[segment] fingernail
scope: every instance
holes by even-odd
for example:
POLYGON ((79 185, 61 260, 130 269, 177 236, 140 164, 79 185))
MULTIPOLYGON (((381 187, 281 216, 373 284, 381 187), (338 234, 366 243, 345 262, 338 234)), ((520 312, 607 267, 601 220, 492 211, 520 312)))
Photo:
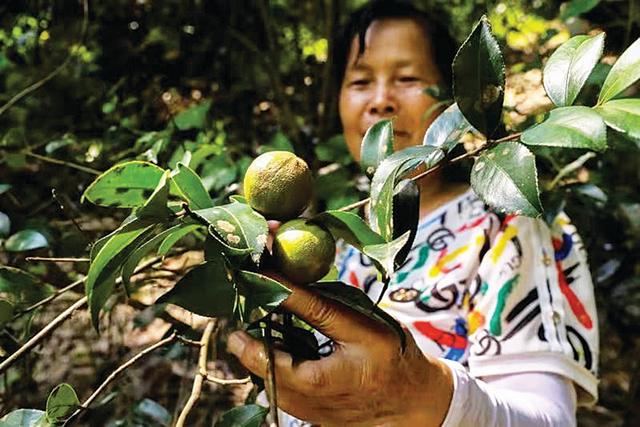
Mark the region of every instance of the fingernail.
POLYGON ((229 352, 236 355, 241 355, 246 343, 246 339, 243 333, 239 332, 235 332, 230 334, 228 338, 227 344, 227 348, 229 352))

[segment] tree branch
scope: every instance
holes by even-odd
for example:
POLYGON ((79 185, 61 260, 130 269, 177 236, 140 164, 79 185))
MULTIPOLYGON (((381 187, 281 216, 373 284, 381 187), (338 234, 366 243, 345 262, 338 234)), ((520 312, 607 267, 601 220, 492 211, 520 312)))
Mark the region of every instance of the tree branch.
POLYGON ((88 167, 71 162, 69 162, 53 158, 28 151, 24 153, 24 154, 46 162, 67 166, 93 175, 99 175, 103 173, 98 170, 88 167))
POLYGON ((141 351, 126 362, 121 365, 111 373, 89 397, 82 403, 81 407, 74 412, 65 422, 64 425, 66 425, 83 411, 90 408, 89 407, 102 391, 103 392, 109 384, 115 380, 121 373, 141 359, 157 349, 177 340, 177 335, 175 330, 170 336, 157 342, 141 351))
POLYGON ((176 422, 176 427, 184 427, 188 415, 200 397, 203 382, 208 377, 207 368, 207 360, 209 344, 210 339, 216 324, 216 320, 212 319, 207 323, 200 341, 200 349, 198 363, 198 371, 195 376, 191 394, 188 399, 176 422))
POLYGON ((32 261, 55 262, 70 262, 77 263, 88 262, 91 260, 88 258, 78 258, 58 257, 26 257, 24 261, 32 261))

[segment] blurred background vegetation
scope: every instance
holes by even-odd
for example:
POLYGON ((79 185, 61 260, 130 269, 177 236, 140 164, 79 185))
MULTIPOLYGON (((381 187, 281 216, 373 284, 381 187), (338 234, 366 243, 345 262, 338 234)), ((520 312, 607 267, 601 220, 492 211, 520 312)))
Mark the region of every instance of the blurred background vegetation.
MULTIPOLYGON (((316 209, 337 208, 358 200, 367 189, 345 149, 336 119, 330 52, 333 33, 346 14, 364 2, 353 0, 163 0, 111 0, 89 3, 86 15, 81 1, 17 0, 0 3, 0 265, 16 267, 38 278, 38 291, 24 293, 13 310, 19 310, 86 274, 87 263, 27 261, 28 256, 87 257, 89 244, 114 229, 127 213, 80 203, 80 195, 97 174, 126 159, 142 159, 173 167, 189 150, 192 168, 199 173, 212 196, 222 200, 237 191, 246 166, 255 155, 273 149, 294 150, 312 165, 317 177, 316 209)), ((578 225, 588 250, 598 299, 601 339, 600 401, 596 407, 579 411, 580 426, 640 426, 640 330, 636 326, 640 320, 640 142, 611 132, 608 136, 611 149, 597 158, 577 152, 537 151, 543 185, 555 189, 544 197, 549 211, 563 207, 578 225)), ((508 76, 504 120, 511 133, 542 120, 552 105, 541 86, 541 67, 554 48, 575 34, 606 31, 605 54, 576 103, 591 105, 615 57, 640 34, 640 6, 636 0, 526 1, 423 0, 414 2, 446 22, 452 34, 460 43, 483 12, 488 15, 505 54, 508 76)), ((0 379, 0 415, 21 407, 43 408, 48 392, 61 381, 70 382, 83 399, 123 360, 163 335, 169 323, 180 323, 184 332, 198 327, 198 319, 155 308, 145 288, 165 289, 198 257, 189 252, 138 278, 138 292, 129 299, 123 293, 112 301, 101 337, 91 330, 86 314, 80 313, 0 379)), ((168 425, 188 395, 195 366, 194 350, 177 345, 153 356, 128 373, 81 422, 90 425, 168 425)), ((12 321, 14 313, 0 310, 0 359, 5 357, 80 295, 71 291, 48 306, 12 321)), ((209 384, 193 417, 193 425, 211 425, 219 413, 246 398, 248 387, 225 387, 209 384)), ((220 375, 237 376, 243 372, 227 359, 220 344, 214 368, 220 375)), ((0 293, 9 291, 12 279, 6 271, 0 277, 0 293)), ((197 249, 202 242, 184 241, 182 247, 197 249)))

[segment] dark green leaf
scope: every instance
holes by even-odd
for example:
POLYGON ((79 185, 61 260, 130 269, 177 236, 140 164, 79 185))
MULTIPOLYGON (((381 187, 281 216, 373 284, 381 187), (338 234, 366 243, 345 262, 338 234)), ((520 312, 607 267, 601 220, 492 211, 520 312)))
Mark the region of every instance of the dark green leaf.
POLYGON ((597 104, 600 105, 615 97, 640 78, 640 37, 634 43, 625 50, 617 60, 610 71, 602 87, 599 95, 597 104))
POLYGON ((486 203, 502 212, 520 214, 533 217, 541 216, 542 208, 538 192, 537 174, 534 155, 523 145, 516 142, 506 142, 482 153, 475 161, 471 174, 471 185, 478 196, 486 203))
POLYGON ((257 154, 262 154, 266 152, 273 151, 283 151, 294 152, 294 148, 291 142, 287 136, 283 132, 277 131, 268 143, 259 147, 258 146, 257 154))
POLYGON ((250 248, 252 252, 252 258, 255 263, 258 263, 267 241, 268 225, 264 217, 243 203, 233 202, 226 205, 194 211, 193 215, 204 223, 213 227, 219 237, 224 241, 226 245, 240 250, 250 248))
POLYGON ((164 230, 152 238, 148 240, 133 250, 129 256, 123 264, 121 276, 124 283, 129 285, 130 281, 130 278, 139 262, 145 257, 155 250, 156 250, 166 237, 180 228, 183 224, 179 224, 164 230))
POLYGON ((235 248, 230 246, 225 243, 212 226, 209 226, 208 233, 205 243, 204 251, 206 260, 218 257, 223 254, 232 261, 236 259, 242 261, 252 253, 252 248, 235 248))
POLYGON ((400 251, 407 243, 411 235, 411 231, 408 231, 401 236, 389 242, 386 242, 382 244, 368 245, 363 248, 363 253, 376 262, 376 268, 382 268, 381 274, 389 278, 395 270, 396 266, 395 261, 400 251))
POLYGON ((589 11, 599 4, 601 0, 571 0, 560 5, 560 13, 559 18, 564 21, 565 21, 572 17, 578 16, 589 11))
MULTIPOLYGON (((200 176, 203 184, 206 190, 217 192, 223 189, 228 185, 234 182, 238 176, 237 171, 237 166, 226 153, 205 160, 200 172, 200 176)), ((197 170, 193 159, 191 163, 192 169, 197 170)))
POLYGON ((48 397, 46 404, 46 418, 53 424, 62 421, 77 409, 80 404, 79 400, 73 387, 63 382, 54 388, 48 397))
POLYGON ((489 138, 500 124, 504 96, 505 70, 503 58, 498 44, 492 33, 488 19, 483 16, 459 49, 454 59, 453 66, 454 77, 453 82, 454 98, 460 110, 472 126, 489 138))
POLYGON ((175 186, 179 195, 188 202, 189 206, 192 210, 211 208, 213 204, 209 195, 198 175, 193 170, 181 163, 177 164, 178 171, 171 179, 175 186))
POLYGON ((315 150, 316 156, 319 161, 326 162, 336 162, 346 166, 350 164, 354 161, 349 152, 343 135, 339 134, 332 137, 327 140, 316 145, 315 150))
POLYGON ((606 139, 606 126, 601 117, 592 108, 581 106, 555 108, 551 111, 549 117, 543 122, 523 132, 520 140, 527 145, 587 149, 595 151, 602 151, 607 148, 606 139))
POLYGON ((234 313, 236 304, 236 290, 233 283, 231 273, 228 269, 222 256, 217 257, 197 266, 191 270, 168 292, 159 298, 155 303, 172 303, 199 315, 211 317, 228 317, 234 313))
POLYGON ((153 192, 141 207, 136 211, 136 215, 140 218, 154 218, 162 221, 166 220, 171 216, 172 212, 167 206, 170 187, 170 183, 169 179, 170 175, 170 171, 165 171, 153 192))
POLYGON ((171 425, 171 415, 168 410, 158 403, 150 399, 145 398, 134 407, 133 411, 135 422, 142 426, 165 426, 167 427, 171 425))
POLYGON ((318 342, 313 332, 306 329, 285 324, 280 326, 278 330, 282 333, 283 345, 283 350, 290 354, 294 360, 294 363, 303 360, 319 360, 318 347, 318 342))
POLYGON ((265 419, 269 411, 267 408, 254 404, 236 407, 224 413, 215 425, 217 427, 260 427, 265 419))
POLYGON ((0 184, 0 195, 6 192, 12 188, 13 187, 9 184, 5 184, 4 183, 0 184))
POLYGON ((115 280, 121 266, 135 248, 145 240, 147 233, 151 232, 155 224, 150 220, 135 219, 123 226, 105 242, 96 254, 90 265, 85 286, 86 293, 93 324, 96 329, 98 328, 98 314, 115 288, 115 280))
POLYGON ((605 123, 615 130, 626 134, 633 139, 640 139, 640 99, 620 99, 609 101, 595 108, 595 111, 604 119, 605 123))
POLYGON ((393 153, 393 145, 394 141, 393 132, 393 125, 391 120, 386 119, 378 122, 370 127, 366 132, 361 145, 361 149, 360 164, 361 168, 369 178, 373 176, 379 164, 387 157, 393 153))
POLYGON ((417 146, 407 148, 392 155, 384 160, 379 166, 372 180, 371 188, 370 217, 370 222, 373 230, 381 234, 386 241, 393 239, 393 223, 392 219, 393 209, 393 194, 397 179, 410 172, 424 163, 428 170, 444 158, 444 153, 440 149, 429 146, 417 146))
POLYGON ((12 319, 14 314, 14 306, 8 301, 4 299, 0 299, 0 327, 1 327, 12 319))
POLYGON ((9 237, 5 242, 5 250, 11 252, 19 252, 48 247, 48 243, 46 237, 38 231, 29 229, 20 231, 9 237))
POLYGON ((543 76, 543 83, 548 96, 556 105, 562 107, 572 105, 600 57, 604 46, 604 32, 594 36, 579 35, 573 37, 559 47, 551 56, 544 67, 543 76))
POLYGON ((0 427, 44 427, 46 424, 46 417, 44 411, 33 409, 19 409, 11 412, 1 418, 0 419, 0 427))
POLYGON ((4 213, 0 211, 0 238, 5 237, 10 233, 11 222, 9 217, 4 213))
POLYGON ((255 308, 259 307, 264 309, 270 311, 276 308, 290 295, 291 291, 282 284, 273 279, 261 274, 248 271, 238 270, 235 277, 239 293, 245 297, 245 312, 248 313, 255 308))
POLYGON ((406 343, 406 337, 402 326, 391 316, 379 307, 363 292, 359 289, 341 282, 323 282, 314 284, 307 285, 310 289, 326 298, 339 302, 367 317, 368 318, 385 324, 391 328, 397 333, 401 341, 402 348, 404 348, 406 343))
POLYGON ((37 277, 31 274, 16 268, 4 266, 0 266, 0 294, 12 303, 16 309, 23 309, 49 296, 55 290, 52 286, 45 283, 37 277))
POLYGON ((423 145, 426 145, 441 148, 445 153, 449 153, 459 142, 462 137, 467 133, 474 129, 460 111, 455 102, 436 118, 426 131, 423 141, 423 145))
POLYGON ((179 113, 174 119, 176 126, 179 130, 198 129, 202 129, 205 124, 207 114, 211 106, 211 101, 209 100, 197 105, 191 107, 179 113))
POLYGON ((53 153, 59 149, 69 145, 76 144, 77 142, 73 136, 69 134, 64 134, 61 139, 54 140, 46 144, 45 148, 45 152, 49 155, 53 153))
POLYGON ((338 211, 326 211, 315 216, 311 222, 316 222, 326 227, 336 239, 342 239, 357 249, 361 251, 364 246, 368 245, 385 243, 385 241, 380 235, 371 230, 367 224, 357 215, 353 213, 338 211))
POLYGON ((398 238, 408 231, 410 234, 408 240, 396 256, 395 261, 395 265, 401 265, 407 257, 413 244, 416 235, 419 220, 420 200, 420 194, 418 184, 411 180, 407 179, 399 182, 396 187, 393 202, 394 209, 393 212, 393 222, 394 226, 393 233, 393 238, 398 238))
POLYGON ((195 224, 183 223, 182 224, 166 236, 158 248, 158 255, 165 256, 171 248, 181 239, 187 235, 203 227, 199 224, 195 224))
POLYGON ((149 162, 131 161, 114 166, 99 176, 84 192, 81 200, 86 199, 97 205, 110 207, 129 208, 138 207, 143 205, 156 188, 158 183, 164 174, 164 170, 149 162))

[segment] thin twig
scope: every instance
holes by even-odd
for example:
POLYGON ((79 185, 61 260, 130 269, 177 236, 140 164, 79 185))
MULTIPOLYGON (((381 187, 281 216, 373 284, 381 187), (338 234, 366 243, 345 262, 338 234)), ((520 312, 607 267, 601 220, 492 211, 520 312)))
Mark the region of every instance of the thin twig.
POLYGON ((215 377, 208 375, 205 379, 205 380, 216 384, 223 385, 239 385, 246 384, 252 381, 250 376, 240 379, 224 379, 215 377))
POLYGON ((99 175, 103 173, 98 170, 88 167, 71 162, 61 160, 42 155, 28 151, 23 154, 33 157, 46 162, 67 166, 93 175, 99 175))
POLYGON ((26 257, 25 260, 27 261, 31 261, 54 262, 66 262, 79 263, 88 262, 91 260, 88 258, 84 258, 62 257, 26 257))
POLYGON ((58 290, 48 297, 26 308, 15 314, 11 321, 13 321, 27 313, 33 311, 41 306, 46 304, 59 296, 64 293, 69 291, 78 286, 84 283, 86 279, 86 277, 76 281, 65 287, 58 290))
MULTIPOLYGON (((516 133, 497 140, 489 140, 479 147, 475 149, 443 163, 438 164, 431 168, 411 178, 412 181, 417 181, 425 177, 430 174, 442 169, 445 165, 454 164, 461 161, 478 154, 500 143, 516 139, 520 137, 522 133, 516 133)), ((338 211, 348 211, 362 207, 369 203, 370 198, 366 198, 364 199, 349 205, 339 208, 338 211)))
POLYGON ((65 205, 62 200, 58 198, 57 193, 55 188, 52 188, 51 193, 52 191, 52 196, 57 203, 60 209, 65 216, 72 221, 75 226, 80 232, 80 234, 84 236, 87 240, 90 240, 85 230, 83 230, 79 224, 71 214, 67 212, 65 205))
MULTIPOLYGON (((15 104, 23 98, 41 87, 58 74, 70 63, 73 56, 73 52, 70 52, 63 62, 49 74, 24 89, 10 99, 10 100, 0 107, 0 116, 15 104)), ((89 10, 88 9, 88 0, 83 0, 83 19, 80 37, 77 44, 82 44, 86 36, 88 25, 89 10)))
POLYGON ((176 427, 184 427, 187 418, 189 413, 199 399, 201 392, 203 382, 208 375, 207 368, 207 360, 209 344, 210 339, 216 324, 216 320, 211 318, 207 323, 200 341, 200 349, 198 361, 198 371, 195 376, 191 393, 183 409, 180 414, 176 423, 176 427))
POLYGON ((165 338, 146 348, 138 353, 126 362, 122 364, 109 375, 100 385, 64 423, 66 425, 83 411, 89 408, 98 395, 104 391, 108 385, 114 381, 121 373, 141 359, 157 349, 162 347, 176 340, 178 335, 174 331, 169 337, 165 338))
POLYGON ((177 338, 182 342, 189 345, 197 347, 201 347, 202 345, 200 341, 195 341, 179 335, 177 338))
POLYGON ((263 332, 264 334, 264 343, 265 351, 267 354, 267 370, 265 378, 265 387, 269 403, 269 412, 271 419, 271 426, 279 427, 279 422, 277 410, 277 399, 275 365, 275 358, 273 342, 272 330, 271 326, 276 315, 272 314, 270 319, 267 323, 266 327, 263 332))

